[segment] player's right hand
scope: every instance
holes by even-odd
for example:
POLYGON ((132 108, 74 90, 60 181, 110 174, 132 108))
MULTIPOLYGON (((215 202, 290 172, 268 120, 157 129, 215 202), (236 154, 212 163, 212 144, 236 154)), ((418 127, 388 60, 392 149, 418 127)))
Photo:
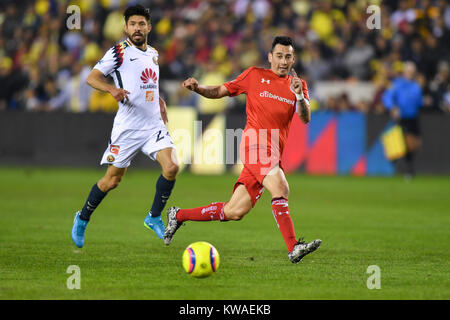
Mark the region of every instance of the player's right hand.
POLYGON ((125 98, 128 102, 129 101, 128 94, 131 94, 127 90, 119 88, 112 88, 110 91, 110 93, 113 97, 115 100, 119 102, 124 100, 125 98))
POLYGON ((187 89, 195 92, 198 87, 198 82, 194 77, 193 79, 192 77, 187 79, 183 82, 182 86, 187 89))

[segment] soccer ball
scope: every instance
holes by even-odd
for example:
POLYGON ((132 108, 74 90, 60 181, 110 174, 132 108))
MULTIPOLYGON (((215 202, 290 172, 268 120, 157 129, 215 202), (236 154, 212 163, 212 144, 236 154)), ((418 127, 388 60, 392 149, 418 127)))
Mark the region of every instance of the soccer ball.
POLYGON ((201 241, 190 244, 183 253, 182 260, 183 267, 187 273, 194 277, 201 278, 207 277, 211 275, 216 272, 219 266, 220 261, 219 254, 215 247, 207 242, 201 241))

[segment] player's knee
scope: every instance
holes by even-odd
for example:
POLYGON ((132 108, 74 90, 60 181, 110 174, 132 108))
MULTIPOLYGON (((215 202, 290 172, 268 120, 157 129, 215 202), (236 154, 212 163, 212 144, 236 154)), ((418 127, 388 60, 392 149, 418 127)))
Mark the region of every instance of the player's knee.
POLYGON ((289 186, 287 183, 282 183, 284 184, 280 184, 280 185, 277 190, 276 190, 272 196, 274 198, 283 198, 288 199, 290 191, 289 186))
POLYGON ((232 208, 228 211, 225 211, 225 212, 227 219, 237 221, 242 219, 251 209, 251 207, 241 207, 237 208, 232 208))
POLYGON ((123 178, 118 176, 114 176, 109 179, 108 179, 104 185, 106 190, 109 191, 116 188, 120 183, 122 179, 123 178))
POLYGON ((290 191, 289 186, 287 183, 285 187, 283 190, 284 197, 287 199, 289 198, 290 191))
POLYGON ((164 167, 163 172, 166 177, 171 178, 175 178, 179 170, 179 165, 173 162, 164 167))

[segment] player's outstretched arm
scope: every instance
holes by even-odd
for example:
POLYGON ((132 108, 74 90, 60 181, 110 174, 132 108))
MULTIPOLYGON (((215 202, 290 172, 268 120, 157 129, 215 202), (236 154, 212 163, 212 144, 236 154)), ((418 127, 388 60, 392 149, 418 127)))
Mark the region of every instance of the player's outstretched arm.
POLYGON ((190 78, 185 80, 182 84, 183 87, 187 89, 195 92, 207 98, 214 99, 218 99, 227 96, 229 96, 229 92, 225 86, 224 85, 216 86, 207 86, 199 85, 198 81, 194 78, 190 78))
POLYGON ((102 72, 96 69, 93 69, 86 80, 87 84, 96 89, 105 92, 109 92, 113 96, 116 101, 120 101, 124 100, 124 98, 128 100, 128 96, 129 92, 123 89, 117 88, 106 81, 104 76, 102 72))

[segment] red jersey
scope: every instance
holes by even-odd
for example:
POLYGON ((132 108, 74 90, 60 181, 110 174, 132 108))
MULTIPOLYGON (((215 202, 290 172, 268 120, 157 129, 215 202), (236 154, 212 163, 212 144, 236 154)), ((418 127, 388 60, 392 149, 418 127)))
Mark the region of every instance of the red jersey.
MULTIPOLYGON (((244 93, 247 95, 246 107, 247 121, 241 145, 241 150, 247 153, 253 149, 264 149, 272 153, 272 157, 275 156, 280 159, 285 145, 287 141, 290 126, 292 118, 296 111, 296 97, 290 88, 292 76, 288 75, 284 77, 280 77, 270 69, 251 67, 245 71, 234 80, 224 84, 232 97, 244 93), (258 137, 257 141, 250 139, 244 139, 244 136, 249 135, 251 129, 256 132, 258 137), (278 143, 276 140, 276 135, 273 129, 278 130, 278 143)), ((309 100, 306 81, 302 80, 302 88, 305 99, 309 100)))

